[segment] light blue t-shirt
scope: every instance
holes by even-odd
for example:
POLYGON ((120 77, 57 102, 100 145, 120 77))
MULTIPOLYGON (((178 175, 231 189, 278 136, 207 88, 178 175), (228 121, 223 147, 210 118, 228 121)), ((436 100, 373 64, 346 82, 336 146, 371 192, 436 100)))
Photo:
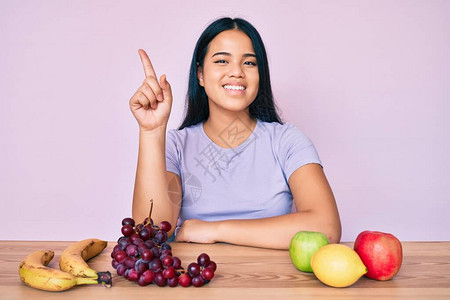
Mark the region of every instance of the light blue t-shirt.
MULTIPOLYGON (((166 141, 166 169, 180 176, 182 185, 182 203, 177 226, 181 226, 185 219, 198 219, 206 221, 217 221, 227 219, 252 219, 283 215, 291 212, 293 197, 288 184, 289 178, 294 171, 305 164, 312 163, 321 164, 317 151, 309 138, 293 125, 289 124, 270 123, 257 120, 257 124, 252 133, 243 143, 234 148, 223 148, 214 143, 206 134, 203 129, 203 122, 180 130, 173 129, 168 131, 166 141)), ((236 144, 245 132, 237 130, 237 124, 241 120, 237 119, 220 134, 220 138, 226 143, 236 144)))

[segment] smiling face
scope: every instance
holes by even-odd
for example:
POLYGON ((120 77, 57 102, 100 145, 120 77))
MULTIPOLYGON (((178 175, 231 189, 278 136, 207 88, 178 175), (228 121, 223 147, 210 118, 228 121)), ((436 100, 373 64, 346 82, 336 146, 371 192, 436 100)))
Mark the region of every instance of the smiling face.
POLYGON ((215 109, 237 112, 244 111, 248 111, 248 107, 255 99, 258 93, 259 79, 258 68, 254 49, 250 39, 244 32, 237 30, 226 30, 217 35, 210 43, 204 60, 203 67, 198 67, 198 74, 199 84, 204 87, 209 100, 210 110, 215 109))

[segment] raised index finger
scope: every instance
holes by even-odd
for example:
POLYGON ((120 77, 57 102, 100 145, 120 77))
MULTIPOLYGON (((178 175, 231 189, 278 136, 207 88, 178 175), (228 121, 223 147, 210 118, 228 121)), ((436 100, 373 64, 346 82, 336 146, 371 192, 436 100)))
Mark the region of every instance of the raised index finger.
POLYGON ((147 54, 143 49, 139 49, 138 51, 143 65, 145 76, 154 76, 156 79, 156 74, 154 70, 150 60, 147 54))

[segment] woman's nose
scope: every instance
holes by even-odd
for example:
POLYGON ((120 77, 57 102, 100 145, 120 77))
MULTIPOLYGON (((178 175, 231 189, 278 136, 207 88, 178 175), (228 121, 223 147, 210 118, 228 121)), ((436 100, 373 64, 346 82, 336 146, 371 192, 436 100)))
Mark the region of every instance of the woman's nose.
POLYGON ((245 77, 245 73, 244 73, 241 65, 239 64, 230 64, 230 68, 228 72, 228 76, 230 77, 234 77, 241 78, 245 77))

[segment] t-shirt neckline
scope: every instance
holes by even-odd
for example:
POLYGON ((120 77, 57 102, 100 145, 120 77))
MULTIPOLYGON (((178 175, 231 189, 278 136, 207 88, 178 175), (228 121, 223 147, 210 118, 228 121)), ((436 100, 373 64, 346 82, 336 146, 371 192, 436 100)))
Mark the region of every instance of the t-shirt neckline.
POLYGON ((218 145, 208 136, 204 130, 203 125, 204 122, 201 122, 199 127, 201 127, 199 129, 206 140, 211 144, 223 151, 228 152, 236 152, 246 147, 250 142, 254 141, 254 139, 258 137, 258 135, 256 131, 258 130, 260 124, 260 120, 256 118, 256 124, 251 134, 247 138, 246 140, 237 146, 232 148, 225 148, 218 145))

